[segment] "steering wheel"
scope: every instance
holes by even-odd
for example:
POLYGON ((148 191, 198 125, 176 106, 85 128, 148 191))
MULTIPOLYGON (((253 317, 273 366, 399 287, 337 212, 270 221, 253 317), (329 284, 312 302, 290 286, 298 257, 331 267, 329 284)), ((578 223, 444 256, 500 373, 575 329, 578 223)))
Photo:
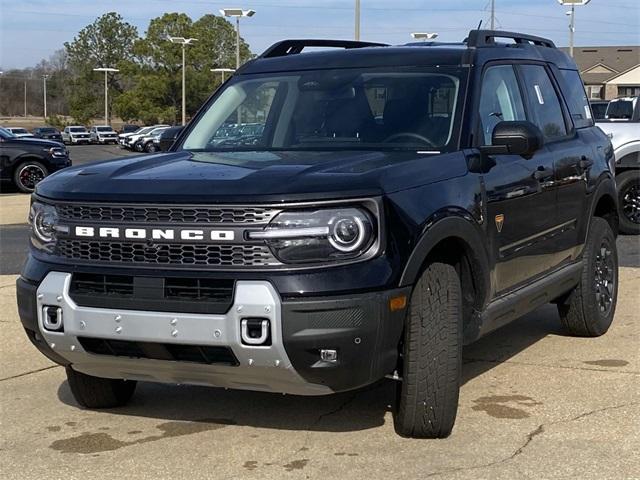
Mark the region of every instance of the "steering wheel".
POLYGON ((425 137, 419 134, 412 132, 400 132, 392 135, 383 140, 383 143, 392 142, 399 138, 406 137, 417 139, 427 144, 432 148, 436 149, 438 148, 432 141, 425 137))

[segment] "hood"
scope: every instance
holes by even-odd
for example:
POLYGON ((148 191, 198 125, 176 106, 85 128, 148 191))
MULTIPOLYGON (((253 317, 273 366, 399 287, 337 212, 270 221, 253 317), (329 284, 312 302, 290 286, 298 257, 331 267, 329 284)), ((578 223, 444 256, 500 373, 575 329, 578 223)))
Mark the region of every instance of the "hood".
POLYGON ((57 141, 53 141, 42 138, 30 137, 18 137, 11 140, 18 143, 26 145, 38 147, 39 146, 46 148, 57 147, 62 147, 61 143, 57 141))
POLYGON ((47 198, 63 200, 177 203, 240 202, 249 203, 331 199, 366 196, 375 196, 467 174, 466 161, 461 153, 435 155, 410 152, 337 151, 327 152, 234 152, 230 153, 190 152, 183 151, 126 158, 67 168, 46 178, 37 185, 36 194, 47 198))

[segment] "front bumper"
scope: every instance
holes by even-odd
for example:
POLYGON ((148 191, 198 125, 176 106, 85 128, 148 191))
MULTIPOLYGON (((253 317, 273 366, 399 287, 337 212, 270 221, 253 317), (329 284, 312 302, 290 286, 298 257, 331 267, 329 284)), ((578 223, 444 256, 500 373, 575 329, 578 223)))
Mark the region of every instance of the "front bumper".
POLYGON ((283 301, 269 281, 236 281, 232 307, 224 314, 197 314, 87 307, 76 304, 69 294, 71 273, 51 271, 38 285, 21 278, 17 282, 18 302, 20 317, 30 339, 41 352, 57 363, 73 366, 75 370, 98 377, 207 385, 220 387, 308 395, 319 395, 354 389, 375 382, 394 369, 397 361, 397 348, 404 322, 405 310, 391 312, 388 307, 390 297, 409 293, 406 289, 353 295, 283 301), (234 365, 214 363, 206 364, 187 361, 93 353, 85 350, 86 338, 118 343, 153 345, 219 347, 230 349, 237 361, 234 365), (271 331, 271 346, 253 346, 243 343, 240 331, 241 319, 257 317, 269 319, 271 331), (48 305, 61 308, 64 332, 53 332, 44 328, 44 309, 48 305), (320 349, 332 349, 338 352, 337 362, 327 362, 320 359, 320 349))

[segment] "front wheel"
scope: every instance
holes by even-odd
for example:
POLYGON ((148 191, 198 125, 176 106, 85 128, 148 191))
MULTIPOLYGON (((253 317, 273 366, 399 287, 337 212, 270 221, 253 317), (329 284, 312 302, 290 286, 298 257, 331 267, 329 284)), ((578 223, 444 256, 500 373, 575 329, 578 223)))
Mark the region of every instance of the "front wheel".
POLYGON ((620 232, 627 234, 640 234, 640 170, 628 170, 618 175, 616 178, 618 188, 619 212, 619 226, 620 232))
POLYGON ((96 377, 81 373, 74 370, 70 366, 65 368, 70 389, 76 401, 83 407, 95 409, 106 408, 111 408, 123 406, 130 400, 135 390, 137 382, 128 380, 112 379, 96 377))
POLYGON ((32 193, 35 189, 36 185, 48 175, 48 169, 41 163, 34 160, 29 160, 22 163, 15 169, 13 178, 16 186, 19 190, 25 193, 32 193))
POLYGON ((572 335, 586 337, 597 337, 607 332, 613 320, 617 301, 618 279, 618 260, 615 236, 608 222, 602 218, 594 217, 591 222, 590 229, 583 254, 581 279, 579 283, 563 302, 558 304, 558 309, 563 327, 572 335))
POLYGON ((145 147, 145 151, 148 153, 154 153, 158 150, 153 142, 149 142, 145 147))
POLYGON ((457 412, 461 374, 462 344, 462 311, 460 279, 454 267, 444 263, 432 263, 425 270, 413 291, 404 336, 402 359, 402 382, 398 385, 396 407, 394 413, 394 424, 396 432, 403 436, 417 438, 443 438, 449 436, 453 428, 457 412))

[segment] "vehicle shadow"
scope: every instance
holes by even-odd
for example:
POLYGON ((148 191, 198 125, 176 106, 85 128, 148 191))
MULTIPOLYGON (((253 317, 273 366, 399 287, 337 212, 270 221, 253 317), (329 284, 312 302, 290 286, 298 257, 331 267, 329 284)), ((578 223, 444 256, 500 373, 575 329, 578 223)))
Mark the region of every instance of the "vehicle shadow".
MULTIPOLYGON (((335 432, 359 431, 381 426, 385 421, 385 414, 390 411, 395 400, 396 381, 384 380, 361 390, 322 397, 308 397, 244 391, 236 391, 194 386, 177 386, 148 383, 140 383, 130 404, 121 408, 105 410, 108 414, 153 418, 165 421, 182 421, 240 425, 272 429, 335 432)), ((463 356, 463 384, 481 375, 517 354, 546 336, 562 334, 555 307, 546 306, 466 347, 463 356)), ((58 397, 65 404, 77 406, 65 380, 58 389, 58 397)))

